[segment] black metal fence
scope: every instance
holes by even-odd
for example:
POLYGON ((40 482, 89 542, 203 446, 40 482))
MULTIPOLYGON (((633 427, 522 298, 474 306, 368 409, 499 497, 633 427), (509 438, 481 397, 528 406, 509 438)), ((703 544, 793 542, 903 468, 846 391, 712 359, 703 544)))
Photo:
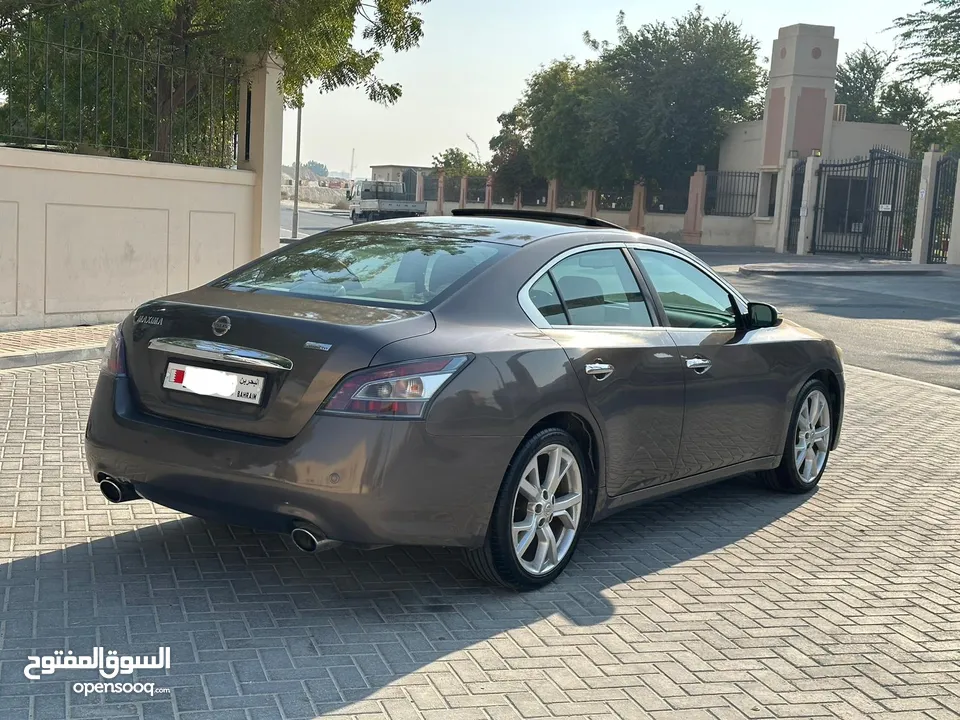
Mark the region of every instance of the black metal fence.
POLYGON ((917 216, 917 207, 922 163, 884 149, 873 149, 868 158, 844 162, 822 164, 818 171, 818 186, 812 237, 812 251, 822 253, 849 253, 898 259, 910 259, 917 216))
POLYGON ((799 229, 801 223, 803 190, 805 178, 806 162, 800 159, 796 164, 793 171, 789 221, 786 243, 786 252, 797 252, 799 229))
POLYGON ((951 231, 955 194, 958 175, 958 164, 960 160, 957 155, 948 155, 941 158, 937 163, 933 197, 933 205, 929 247, 927 260, 931 263, 946 263, 951 231))
POLYGON ((513 205, 515 198, 513 186, 502 177, 494 174, 492 178, 491 199, 493 205, 513 205))
POLYGON ((459 203, 461 195, 461 177, 457 176, 445 176, 444 181, 444 203, 459 203))
POLYGON ((524 207, 545 207, 547 201, 548 183, 545 179, 541 181, 537 181, 526 187, 522 188, 521 195, 521 205, 524 207))
POLYGON ((557 191, 556 206, 558 211, 573 209, 582 209, 586 207, 587 192, 585 189, 565 186, 562 182, 557 182, 557 191))
POLYGON ((739 217, 748 217, 754 215, 756 211, 759 182, 759 173, 753 172, 719 171, 707 171, 706 176, 706 186, 704 208, 704 215, 739 217))
POLYGON ((220 61, 215 68, 173 51, 162 42, 95 32, 77 20, 26 15, 0 30, 0 145, 230 168, 236 161, 241 86, 239 65, 220 61))
POLYGON ((423 184, 424 189, 423 198, 427 201, 435 201, 438 199, 439 185, 439 175, 428 175, 424 177, 423 184))
POLYGON ((469 177, 468 180, 466 202, 469 204, 482 204, 486 202, 486 193, 487 177, 469 177))
POLYGON ((646 212, 657 213, 685 214, 688 206, 689 192, 689 178, 682 182, 675 182, 662 187, 653 182, 647 186, 646 205, 646 212))
POLYGON ((633 194, 633 182, 619 187, 602 188, 598 193, 597 203, 598 209, 603 210, 628 211, 632 210, 633 194))

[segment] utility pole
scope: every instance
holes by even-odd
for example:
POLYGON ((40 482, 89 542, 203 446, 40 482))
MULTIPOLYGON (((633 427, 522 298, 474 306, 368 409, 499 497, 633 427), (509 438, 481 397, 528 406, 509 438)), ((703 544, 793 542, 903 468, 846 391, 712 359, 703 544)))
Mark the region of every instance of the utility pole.
POLYGON ((302 103, 297 109, 296 151, 294 185, 294 202, 291 235, 292 240, 298 239, 299 201, 300 156, 301 150, 301 132, 302 110, 302 103))
POLYGON ((355 147, 351 152, 350 176, 351 181, 353 179, 355 163, 355 147))

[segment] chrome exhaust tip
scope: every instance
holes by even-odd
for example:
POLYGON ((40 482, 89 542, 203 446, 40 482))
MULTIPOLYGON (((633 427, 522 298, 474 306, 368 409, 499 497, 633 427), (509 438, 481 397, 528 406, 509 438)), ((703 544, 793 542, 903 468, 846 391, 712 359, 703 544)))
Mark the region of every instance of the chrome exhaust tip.
POLYGON ((110 502, 114 504, 130 501, 139 498, 139 496, 134 488, 131 484, 124 481, 107 476, 103 476, 98 482, 98 486, 102 495, 110 502))
POLYGON ((328 539, 318 530, 301 525, 294 528, 290 534, 291 539, 298 548, 304 552, 309 553, 313 553, 324 550, 331 549, 342 544, 338 541, 328 539))
POLYGON ((291 538, 295 545, 304 552, 311 553, 316 552, 320 543, 320 539, 309 529, 301 527, 296 527, 291 533, 291 538))

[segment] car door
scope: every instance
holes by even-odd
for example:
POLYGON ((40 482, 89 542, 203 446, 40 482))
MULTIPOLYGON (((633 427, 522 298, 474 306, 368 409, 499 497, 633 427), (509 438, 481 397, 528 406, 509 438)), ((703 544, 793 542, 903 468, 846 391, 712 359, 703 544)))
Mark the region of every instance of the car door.
POLYGON ((665 249, 650 247, 632 247, 631 251, 656 296, 670 333, 680 352, 685 374, 685 405, 684 424, 677 467, 678 476, 685 477, 780 453, 775 447, 775 435, 782 426, 788 391, 782 373, 778 372, 776 353, 765 352, 762 344, 755 343, 754 334, 764 330, 745 331, 743 316, 746 308, 718 279, 694 262, 665 249))
POLYGON ((609 495, 617 495, 673 479, 683 423, 684 370, 670 333, 658 324, 655 306, 648 302, 641 280, 623 245, 585 247, 560 256, 526 285, 533 317, 540 327, 563 347, 579 379, 589 406, 600 428, 605 451, 606 488, 609 495))

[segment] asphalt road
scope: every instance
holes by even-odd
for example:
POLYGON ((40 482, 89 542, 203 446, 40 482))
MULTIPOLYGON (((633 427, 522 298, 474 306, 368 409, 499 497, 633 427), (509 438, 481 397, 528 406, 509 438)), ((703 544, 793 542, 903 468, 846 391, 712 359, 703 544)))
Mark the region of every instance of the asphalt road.
MULTIPOLYGON (((349 218, 343 215, 307 210, 300 210, 299 214, 298 227, 298 234, 302 237, 318 232, 349 224, 349 218)), ((289 237, 292 228, 293 214, 293 208, 281 207, 280 211, 281 217, 281 228, 285 237, 289 237)))
MULTIPOLYGON (((960 275, 909 277, 904 276, 778 277, 749 277, 737 274, 739 264, 786 260, 768 253, 719 251, 712 249, 698 253, 750 298, 771 302, 788 318, 835 340, 842 349, 847 364, 960 389, 960 275)), ((350 220, 340 215, 305 210, 300 212, 299 231, 301 236, 348 224, 350 220)), ((289 236, 293 214, 291 208, 281 208, 281 224, 289 236)))
POLYGON ((834 340, 844 350, 844 363, 949 387, 960 389, 960 277, 847 276, 826 278, 745 277, 734 272, 721 272, 749 298, 773 303, 788 318, 834 340))

